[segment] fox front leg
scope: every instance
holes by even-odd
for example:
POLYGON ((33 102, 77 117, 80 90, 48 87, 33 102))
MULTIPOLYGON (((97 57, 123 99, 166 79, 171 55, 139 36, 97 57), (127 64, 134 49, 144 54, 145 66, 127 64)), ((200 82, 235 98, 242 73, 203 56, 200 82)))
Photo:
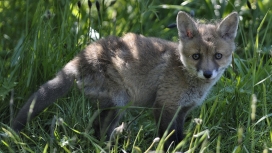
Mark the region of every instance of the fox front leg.
POLYGON ((159 137, 162 137, 163 136, 165 132, 170 133, 174 130, 174 132, 166 141, 164 145, 164 150, 166 150, 171 146, 169 145, 174 146, 176 145, 183 140, 184 136, 183 132, 183 128, 186 114, 190 108, 184 107, 179 106, 175 107, 168 108, 164 106, 164 107, 157 109, 155 109, 154 113, 156 120, 157 123, 159 127, 158 131, 159 137))

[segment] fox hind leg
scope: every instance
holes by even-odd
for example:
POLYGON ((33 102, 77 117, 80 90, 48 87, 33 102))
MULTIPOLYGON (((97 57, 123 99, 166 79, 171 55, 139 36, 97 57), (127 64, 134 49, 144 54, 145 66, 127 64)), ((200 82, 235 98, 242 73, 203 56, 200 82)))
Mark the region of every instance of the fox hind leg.
POLYGON ((128 102, 127 94, 122 93, 122 94, 117 95, 112 98, 107 98, 99 99, 98 102, 98 108, 100 111, 100 112, 97 118, 95 119, 93 124, 95 132, 95 136, 101 139, 102 141, 104 137, 106 140, 110 140, 110 137, 112 133, 117 126, 118 123, 120 119, 123 115, 123 111, 121 107, 128 102))
POLYGON ((104 109, 102 108, 98 108, 101 109, 100 113, 95 120, 93 124, 95 132, 95 135, 96 137, 101 139, 102 140, 107 139, 105 140, 110 140, 111 133, 113 132, 117 125, 119 121, 122 116, 122 114, 120 114, 118 109, 116 108, 108 108, 104 109))

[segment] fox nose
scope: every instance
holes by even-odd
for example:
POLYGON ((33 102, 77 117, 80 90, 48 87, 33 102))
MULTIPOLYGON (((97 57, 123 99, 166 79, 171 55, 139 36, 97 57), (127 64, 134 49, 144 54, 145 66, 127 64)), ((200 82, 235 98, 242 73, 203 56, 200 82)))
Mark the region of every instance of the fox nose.
POLYGON ((204 74, 204 77, 208 79, 212 77, 212 73, 214 72, 211 71, 204 71, 203 76, 204 74))

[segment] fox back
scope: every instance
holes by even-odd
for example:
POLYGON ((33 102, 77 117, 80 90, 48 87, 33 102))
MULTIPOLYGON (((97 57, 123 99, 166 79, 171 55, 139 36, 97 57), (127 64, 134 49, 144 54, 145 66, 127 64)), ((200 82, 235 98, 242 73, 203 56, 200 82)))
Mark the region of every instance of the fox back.
POLYGON ((65 95, 75 82, 80 89, 88 97, 94 101, 99 103, 98 107, 102 110, 98 119, 94 121, 95 135, 99 138, 105 136, 109 141, 109 137, 116 126, 122 114, 119 109, 111 109, 114 107, 126 106, 130 101, 135 106, 154 107, 154 115, 159 127, 158 132, 160 138, 165 132, 175 130, 175 132, 168 140, 165 144, 165 150, 173 142, 177 145, 183 138, 183 124, 185 117, 189 110, 202 103, 211 87, 217 82, 225 70, 231 62, 231 56, 235 48, 234 38, 236 37, 238 25, 238 17, 237 13, 232 13, 218 23, 210 24, 203 24, 193 19, 184 12, 179 12, 177 18, 177 25, 179 38, 179 42, 171 42, 157 38, 147 37, 130 33, 125 35, 121 38, 113 36, 99 40, 89 45, 72 60, 64 66, 64 68, 57 73, 56 77, 44 84, 31 96, 13 121, 12 128, 18 132, 24 127, 27 122, 34 117, 51 104, 58 98, 65 95))

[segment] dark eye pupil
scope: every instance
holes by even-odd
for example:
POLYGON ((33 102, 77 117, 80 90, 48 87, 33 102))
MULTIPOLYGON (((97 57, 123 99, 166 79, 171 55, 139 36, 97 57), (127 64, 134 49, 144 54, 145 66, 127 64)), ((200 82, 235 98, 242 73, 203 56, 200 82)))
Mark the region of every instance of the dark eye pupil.
POLYGON ((216 59, 221 59, 222 58, 222 54, 220 53, 216 53, 215 56, 216 59))
POLYGON ((200 58, 200 54, 193 54, 192 57, 194 60, 198 60, 200 58))

